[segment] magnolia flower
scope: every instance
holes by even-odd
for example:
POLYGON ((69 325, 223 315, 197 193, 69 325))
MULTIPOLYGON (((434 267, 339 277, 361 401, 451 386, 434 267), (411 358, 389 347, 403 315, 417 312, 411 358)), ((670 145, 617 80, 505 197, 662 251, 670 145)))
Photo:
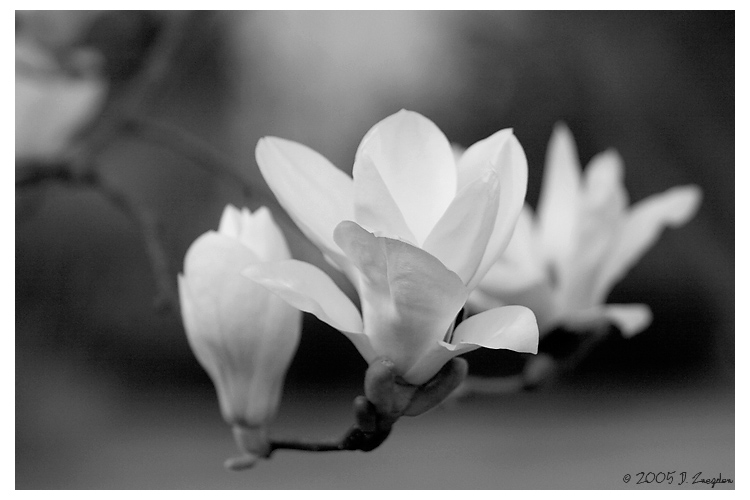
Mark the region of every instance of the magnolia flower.
POLYGON ((244 273, 301 310, 311 313, 346 334, 368 363, 383 355, 393 362, 394 371, 410 384, 419 385, 431 379, 450 358, 482 346, 536 353, 539 334, 533 314, 525 307, 511 306, 490 310, 459 323, 459 315, 470 293, 508 243, 525 196, 527 168, 524 152, 510 129, 503 130, 474 145, 456 163, 447 139, 433 122, 416 113, 403 110, 379 122, 364 137, 356 154, 351 178, 318 153, 298 143, 269 136, 258 141, 256 159, 271 190, 305 235, 318 246, 329 262, 347 275, 358 291, 362 313, 323 271, 307 263, 291 260, 253 266, 244 273))
POLYGON ((624 335, 631 336, 645 329, 651 322, 651 310, 644 304, 612 305, 604 304, 611 289, 654 243, 664 228, 681 226, 694 216, 701 198, 701 190, 695 186, 680 186, 643 200, 628 208, 628 197, 623 184, 623 163, 621 157, 611 149, 594 157, 582 176, 574 140, 566 126, 558 125, 554 130, 548 150, 542 188, 536 218, 526 205, 522 211, 511 242, 502 257, 493 265, 471 298, 472 305, 479 310, 508 303, 525 305, 534 311, 543 334, 558 326, 564 326, 576 330, 585 330, 610 322, 616 325, 624 335))
MULTIPOLYGON (((52 55, 38 46, 24 39, 16 39, 15 111, 15 150, 16 158, 49 160, 64 152, 74 136, 83 127, 92 121, 101 110, 107 94, 107 84, 101 76, 91 75, 81 75, 73 76, 64 72, 52 55)), ((84 51, 80 49, 76 53, 84 51)))
POLYGON ((265 456, 269 450, 265 429, 276 413, 280 400, 285 375, 299 341, 301 325, 301 314, 267 290, 241 276, 240 271, 252 264, 290 258, 290 253, 282 233, 274 222, 268 209, 263 207, 254 213, 228 205, 223 212, 218 231, 209 231, 200 236, 189 248, 185 257, 184 272, 178 279, 182 317, 190 346, 198 360, 211 377, 217 391, 222 415, 226 422, 233 426, 238 444, 242 451, 254 457, 265 456))

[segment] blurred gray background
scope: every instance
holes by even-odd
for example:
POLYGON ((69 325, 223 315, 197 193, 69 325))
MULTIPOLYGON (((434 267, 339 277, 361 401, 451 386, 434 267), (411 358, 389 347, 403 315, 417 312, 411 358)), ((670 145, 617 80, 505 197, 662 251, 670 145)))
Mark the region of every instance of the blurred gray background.
MULTIPOLYGON (((99 175, 158 218, 169 277, 180 273, 186 248, 199 234, 216 227, 224 205, 270 206, 283 226, 295 257, 325 266, 318 252, 302 237, 270 195, 254 162, 254 148, 260 136, 275 135, 307 144, 349 173, 359 140, 373 124, 403 107, 430 117, 452 141, 467 146, 504 127, 513 127, 529 159, 529 203, 536 205, 547 143, 555 121, 564 120, 574 133, 584 165, 594 154, 614 146, 625 159, 627 188, 633 202, 678 184, 697 183, 705 197, 697 217, 682 229, 670 230, 611 294, 609 302, 650 304, 655 316, 650 328, 631 340, 609 337, 575 370, 536 391, 497 397, 474 397, 416 418, 401 419, 384 445, 370 453, 308 454, 282 451, 250 472, 229 473, 221 465, 235 451, 230 431, 221 420, 212 385, 189 350, 177 310, 154 305, 158 289, 140 229, 95 188, 52 180, 16 189, 16 489, 272 488, 568 489, 657 487, 622 483, 624 474, 673 471, 734 478, 734 29, 734 12, 198 12, 130 12, 18 15, 16 25, 49 47, 92 46, 106 55, 105 75, 117 91, 177 16, 185 16, 190 34, 170 61, 165 80, 137 108, 138 115, 190 134, 217 152, 232 175, 216 174, 199 159, 131 133, 107 143, 99 159, 99 175)), ((307 315, 301 343, 291 368, 274 435, 335 438, 351 425, 351 401, 360 391, 365 364, 345 336, 307 315)), ((468 356, 473 374, 496 375, 515 360, 494 351, 478 351, 468 356)), ((335 280, 351 294, 345 278, 335 280)))

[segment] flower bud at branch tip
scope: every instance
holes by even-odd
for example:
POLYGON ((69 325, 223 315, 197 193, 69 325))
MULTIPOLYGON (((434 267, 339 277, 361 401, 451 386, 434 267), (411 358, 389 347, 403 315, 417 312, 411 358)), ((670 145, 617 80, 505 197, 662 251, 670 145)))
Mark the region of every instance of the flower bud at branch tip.
POLYGON ((404 411, 404 415, 409 416, 416 416, 426 412, 438 405, 448 397, 465 379, 468 374, 468 363, 465 359, 459 358, 452 358, 440 371, 433 379, 418 388, 409 405, 404 411))
POLYGON ((281 299, 241 274, 246 268, 291 257, 282 232, 275 223, 268 209, 262 207, 254 213, 228 205, 223 212, 218 231, 207 231, 190 246, 185 256, 184 271, 178 278, 181 311, 188 341, 197 359, 211 378, 216 389, 222 416, 232 427, 236 443, 243 456, 226 462, 227 467, 234 469, 248 468, 259 458, 266 458, 272 451, 266 435, 266 428, 275 417, 280 401, 286 372, 298 345, 301 327, 301 314, 281 299))
POLYGON ((397 381, 397 375, 393 370, 394 363, 385 358, 378 358, 370 364, 365 376, 365 394, 367 398, 375 407, 380 415, 396 419, 401 416, 409 404, 418 387, 397 381))
POLYGON ((364 396, 358 396, 354 401, 354 412, 357 425, 363 432, 370 433, 377 431, 377 414, 374 405, 364 396))

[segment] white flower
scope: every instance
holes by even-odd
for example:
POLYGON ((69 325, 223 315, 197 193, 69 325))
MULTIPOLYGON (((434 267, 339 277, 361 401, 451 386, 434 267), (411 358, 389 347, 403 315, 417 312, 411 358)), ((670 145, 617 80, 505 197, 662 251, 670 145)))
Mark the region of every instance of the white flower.
POLYGON ((527 169, 524 152, 510 129, 502 130, 469 148, 457 164, 447 140, 434 123, 419 114, 403 110, 377 123, 364 137, 356 154, 351 178, 316 152, 298 143, 271 137, 260 139, 255 157, 271 190, 305 235, 319 247, 329 261, 348 276, 360 295, 362 314, 324 272, 309 264, 293 260, 254 266, 245 273, 303 311, 309 312, 346 334, 369 364, 378 356, 390 358, 398 375, 415 386, 428 381, 450 358, 482 346, 536 352, 539 333, 532 313, 526 308, 514 306, 492 309, 454 326, 469 294, 508 243, 525 196, 527 169))
POLYGON ((628 197, 623 184, 623 161, 614 150, 603 152, 592 159, 583 175, 572 135, 564 125, 558 125, 554 130, 548 150, 542 187, 536 218, 526 205, 523 210, 511 242, 505 253, 490 270, 470 299, 470 303, 478 310, 506 303, 523 304, 535 312, 542 334, 560 325, 575 329, 586 329, 610 322, 615 324, 625 336, 631 336, 645 329, 651 323, 651 310, 644 304, 604 305, 611 289, 654 243, 664 228, 680 226, 692 218, 700 204, 701 192, 697 186, 680 186, 643 200, 628 208, 628 197))
POLYGON ((50 160, 64 152, 74 136, 80 129, 93 120, 101 110, 107 93, 107 84, 101 76, 72 76, 65 73, 50 54, 26 40, 21 39, 16 41, 15 108, 15 154, 18 159, 50 160))
POLYGON ((190 246, 185 257, 184 272, 178 279, 182 316, 189 343, 196 357, 212 379, 216 388, 222 414, 227 423, 234 426, 238 444, 247 453, 263 457, 267 451, 266 426, 273 418, 279 405, 285 375, 299 341, 301 325, 301 313, 264 288, 241 276, 240 272, 249 265, 290 258, 290 253, 282 233, 273 220, 268 209, 263 207, 254 213, 228 205, 223 212, 218 231, 205 232, 190 246))

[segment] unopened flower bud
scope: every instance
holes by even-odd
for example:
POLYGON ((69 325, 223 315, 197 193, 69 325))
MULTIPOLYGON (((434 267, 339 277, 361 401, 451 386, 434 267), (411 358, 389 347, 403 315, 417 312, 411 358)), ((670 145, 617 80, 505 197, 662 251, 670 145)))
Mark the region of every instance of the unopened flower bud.
POLYGON ((243 269, 259 262, 288 259, 290 254, 282 233, 272 219, 269 211, 264 206, 253 214, 247 209, 240 210, 230 205, 224 211, 218 231, 209 231, 198 238, 191 246, 186 255, 183 274, 178 277, 182 316, 189 343, 196 357, 212 379, 216 389, 223 418, 233 427, 238 447, 245 457, 237 460, 245 462, 229 464, 232 468, 245 468, 250 457, 266 457, 270 450, 265 429, 275 415, 281 398, 285 374, 298 344, 301 325, 301 314, 282 300, 240 274, 243 269))

